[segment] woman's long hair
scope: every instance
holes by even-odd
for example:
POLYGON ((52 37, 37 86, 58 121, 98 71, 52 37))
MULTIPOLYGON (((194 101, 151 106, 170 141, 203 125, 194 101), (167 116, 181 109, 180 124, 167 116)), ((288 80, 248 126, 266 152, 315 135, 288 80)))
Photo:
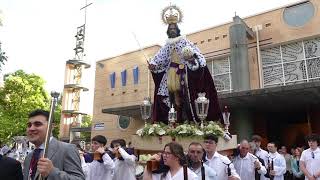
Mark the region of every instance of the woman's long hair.
POLYGON ((182 167, 186 162, 186 157, 184 153, 183 147, 179 143, 173 142, 169 142, 171 143, 166 144, 164 148, 164 149, 168 146, 172 154, 173 155, 179 159, 179 163, 182 167))
MULTIPOLYGON (((167 144, 164 146, 164 150, 166 147, 170 147, 169 148, 173 156, 177 157, 179 161, 179 164, 182 166, 186 164, 186 157, 183 150, 183 147, 179 144, 175 142, 171 142, 167 144)), ((163 172, 162 177, 160 178, 164 178, 167 174, 170 169, 168 167, 167 171, 163 172)))

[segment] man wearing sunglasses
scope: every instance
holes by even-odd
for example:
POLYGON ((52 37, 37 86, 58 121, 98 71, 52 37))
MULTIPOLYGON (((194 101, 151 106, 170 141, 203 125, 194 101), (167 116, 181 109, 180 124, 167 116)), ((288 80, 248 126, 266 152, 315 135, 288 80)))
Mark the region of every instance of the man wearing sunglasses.
POLYGON ((213 135, 205 135, 204 138, 204 148, 206 152, 206 160, 207 160, 206 164, 217 172, 217 179, 222 180, 240 180, 240 178, 235 169, 233 163, 227 158, 229 157, 224 156, 217 152, 217 149, 218 137, 213 135))
POLYGON ((312 134, 308 136, 307 135, 306 140, 310 148, 303 151, 300 160, 300 168, 303 173, 304 173, 305 177, 306 180, 320 180, 320 148, 318 147, 319 145, 319 135, 315 134, 312 134))
POLYGON ((49 112, 42 110, 38 109, 30 113, 27 125, 27 136, 30 142, 34 144, 36 148, 32 153, 29 153, 24 162, 24 168, 23 172, 24 180, 35 179, 40 175, 48 180, 65 180, 69 179, 78 180, 84 180, 85 178, 82 170, 81 165, 80 157, 75 145, 73 145, 58 141, 58 140, 53 137, 50 137, 49 147, 48 151, 48 155, 46 158, 42 158, 46 133, 48 125, 49 112))
POLYGON ((197 142, 193 142, 189 145, 188 154, 188 158, 189 162, 188 165, 191 170, 198 176, 198 180, 202 180, 203 175, 204 176, 206 180, 217 180, 217 173, 211 168, 208 165, 204 164, 203 161, 204 154, 204 150, 201 144, 197 142), (204 169, 202 171, 202 162, 203 164, 203 167, 204 169))

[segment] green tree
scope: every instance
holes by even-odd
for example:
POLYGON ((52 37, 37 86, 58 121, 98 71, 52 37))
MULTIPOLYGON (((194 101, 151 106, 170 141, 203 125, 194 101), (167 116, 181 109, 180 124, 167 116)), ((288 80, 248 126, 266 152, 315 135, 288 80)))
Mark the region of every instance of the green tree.
POLYGON ((53 124, 54 122, 54 124, 53 128, 52 133, 54 137, 58 138, 60 127, 61 112, 62 108, 62 96, 60 96, 57 103, 55 110, 53 124))
POLYGON ((0 139, 4 141, 10 140, 13 136, 20 135, 25 135, 27 119, 28 119, 28 113, 35 109, 49 109, 49 101, 48 94, 44 88, 45 81, 41 77, 34 74, 26 74, 23 70, 19 70, 13 73, 5 75, 4 88, 3 86, 0 90, 0 139))
MULTIPOLYGON (((92 127, 92 116, 88 115, 86 115, 82 117, 82 120, 81 127, 92 127)), ((90 142, 91 138, 91 132, 81 132, 80 134, 80 138, 90 142)))
POLYGON ((0 70, 1 72, 2 68, 4 65, 8 58, 6 55, 6 53, 2 51, 2 44, 0 41, 0 70))

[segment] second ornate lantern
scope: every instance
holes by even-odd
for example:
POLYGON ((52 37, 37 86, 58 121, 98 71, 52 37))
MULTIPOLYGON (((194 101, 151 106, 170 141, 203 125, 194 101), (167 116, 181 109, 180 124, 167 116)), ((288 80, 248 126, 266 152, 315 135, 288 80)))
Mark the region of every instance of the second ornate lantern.
POLYGON ((196 113, 199 118, 201 121, 201 128, 205 127, 204 126, 204 121, 206 118, 208 113, 209 103, 209 99, 208 99, 205 97, 206 93, 198 93, 198 97, 195 101, 195 103, 196 113))

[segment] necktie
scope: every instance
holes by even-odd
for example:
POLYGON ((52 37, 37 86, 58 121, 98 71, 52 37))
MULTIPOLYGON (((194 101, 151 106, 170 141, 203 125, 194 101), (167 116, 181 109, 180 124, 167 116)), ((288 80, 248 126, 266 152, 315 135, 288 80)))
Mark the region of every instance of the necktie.
POLYGON ((41 154, 42 149, 35 149, 33 153, 33 155, 30 163, 30 167, 29 171, 31 179, 34 179, 37 169, 37 163, 40 157, 40 152, 41 154))

